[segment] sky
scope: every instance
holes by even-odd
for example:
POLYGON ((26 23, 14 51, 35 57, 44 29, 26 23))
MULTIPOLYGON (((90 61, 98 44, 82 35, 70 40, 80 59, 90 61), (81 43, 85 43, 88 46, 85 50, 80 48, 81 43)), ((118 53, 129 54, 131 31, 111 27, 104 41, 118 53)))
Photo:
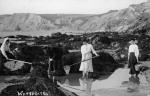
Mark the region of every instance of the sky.
POLYGON ((117 10, 121 9, 126 8, 130 5, 133 4, 138 4, 146 1, 148 0, 0 0, 0 14, 5 14, 22 13, 27 13, 44 14, 99 14, 107 12, 110 10, 117 10))

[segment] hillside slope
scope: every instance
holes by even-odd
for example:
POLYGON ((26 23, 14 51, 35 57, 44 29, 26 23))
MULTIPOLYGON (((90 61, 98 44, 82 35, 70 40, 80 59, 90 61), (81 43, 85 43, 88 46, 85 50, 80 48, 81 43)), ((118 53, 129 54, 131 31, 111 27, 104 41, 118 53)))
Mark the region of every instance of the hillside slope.
POLYGON ((86 32, 103 31, 122 32, 135 32, 139 30, 142 30, 143 32, 143 28, 146 32, 150 32, 150 2, 146 2, 144 3, 133 5, 131 5, 127 8, 120 10, 112 10, 106 13, 97 15, 93 14, 72 14, 39 14, 23 13, 19 13, 11 15, 1 15, 0 18, 0 31, 36 31, 43 30, 48 31, 55 30, 71 32, 79 31, 86 32))

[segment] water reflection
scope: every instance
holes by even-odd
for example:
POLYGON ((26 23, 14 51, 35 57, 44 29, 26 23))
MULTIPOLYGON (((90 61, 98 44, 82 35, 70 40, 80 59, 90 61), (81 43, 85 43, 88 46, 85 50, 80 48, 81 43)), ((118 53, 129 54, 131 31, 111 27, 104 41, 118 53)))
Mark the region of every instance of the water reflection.
POLYGON ((117 78, 119 77, 117 75, 114 76, 117 76, 117 77, 111 76, 109 78, 102 80, 96 80, 89 78, 81 78, 82 76, 78 74, 69 74, 69 75, 62 77, 56 77, 59 82, 63 85, 65 85, 65 88, 67 85, 67 89, 69 87, 70 89, 77 90, 74 92, 81 92, 81 91, 88 94, 92 94, 93 89, 98 89, 96 90, 107 88, 120 88, 123 83, 121 82, 126 81, 125 83, 127 83, 124 85, 128 85, 123 87, 126 87, 128 91, 137 91, 138 89, 138 87, 140 83, 139 77, 130 76, 132 77, 126 76, 127 79, 117 78))
POLYGON ((138 91, 140 82, 139 77, 135 76, 131 76, 129 79, 129 83, 128 81, 129 85, 127 89, 128 92, 133 92, 138 91))
MULTIPOLYGON (((79 93, 80 95, 81 96, 94 96, 95 92, 104 92, 103 94, 107 94, 107 91, 111 91, 112 93, 112 89, 116 91, 117 90, 121 90, 119 91, 128 94, 128 92, 139 93, 143 94, 141 90, 144 90, 143 88, 145 88, 145 83, 146 85, 148 84, 144 75, 139 75, 139 77, 129 75, 127 70, 118 70, 116 73, 116 71, 110 76, 106 79, 98 80, 98 79, 96 80, 84 78, 80 78, 82 77, 81 74, 70 74, 66 76, 62 77, 56 77, 59 82, 60 82, 62 87, 66 88, 66 89, 76 93, 79 93), (107 90, 106 93, 103 90, 107 90), (142 86, 142 89, 141 88, 142 86)), ((109 95, 106 96, 110 96, 110 93, 109 95)), ((122 94, 121 92, 120 94, 122 94)))
POLYGON ((62 84, 68 85, 71 86, 80 86, 79 79, 81 76, 80 74, 71 74, 61 77, 56 77, 57 80, 62 84))
POLYGON ((86 90, 84 91, 88 94, 91 94, 91 87, 94 80, 92 79, 83 78, 79 78, 80 86, 81 86, 83 90, 86 90))
POLYGON ((65 88, 67 85, 67 87, 77 91, 79 92, 83 92, 87 94, 89 95, 87 96, 92 96, 90 95, 91 93, 91 88, 92 84, 94 81, 94 79, 88 78, 80 78, 82 77, 80 73, 80 75, 78 74, 70 74, 68 75, 60 78, 58 77, 55 78, 63 85, 65 85, 65 88))

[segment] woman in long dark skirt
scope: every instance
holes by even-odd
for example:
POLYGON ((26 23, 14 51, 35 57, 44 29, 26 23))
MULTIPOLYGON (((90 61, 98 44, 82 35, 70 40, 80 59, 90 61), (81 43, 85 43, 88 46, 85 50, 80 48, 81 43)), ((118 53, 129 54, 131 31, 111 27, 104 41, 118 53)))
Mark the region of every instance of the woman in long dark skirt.
POLYGON ((131 40, 130 43, 132 45, 129 46, 128 59, 129 66, 130 70, 129 74, 131 74, 133 76, 137 76, 137 72, 135 68, 135 66, 138 62, 139 50, 135 40, 131 40))
POLYGON ((133 75, 131 74, 136 74, 135 64, 136 65, 137 64, 137 60, 135 56, 135 53, 133 52, 131 52, 129 58, 129 62, 130 74, 133 75))

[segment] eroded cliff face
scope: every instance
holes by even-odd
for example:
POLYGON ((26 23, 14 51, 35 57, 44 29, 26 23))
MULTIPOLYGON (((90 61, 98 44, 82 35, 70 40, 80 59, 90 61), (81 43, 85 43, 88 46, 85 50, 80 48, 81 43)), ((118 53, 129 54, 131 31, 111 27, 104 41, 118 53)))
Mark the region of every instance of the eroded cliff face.
POLYGON ((47 30, 45 31, 55 30, 75 32, 76 31, 91 32, 98 31, 125 32, 133 32, 136 30, 140 30, 144 28, 145 28, 148 33, 149 31, 149 26, 147 29, 147 27, 150 23, 150 1, 148 0, 148 2, 146 2, 139 4, 131 5, 127 8, 120 10, 112 10, 106 13, 97 15, 78 14, 74 15, 68 14, 63 14, 57 15, 59 14, 35 14, 21 13, 10 15, 4 15, 0 16, 0 31, 28 31, 47 30))

